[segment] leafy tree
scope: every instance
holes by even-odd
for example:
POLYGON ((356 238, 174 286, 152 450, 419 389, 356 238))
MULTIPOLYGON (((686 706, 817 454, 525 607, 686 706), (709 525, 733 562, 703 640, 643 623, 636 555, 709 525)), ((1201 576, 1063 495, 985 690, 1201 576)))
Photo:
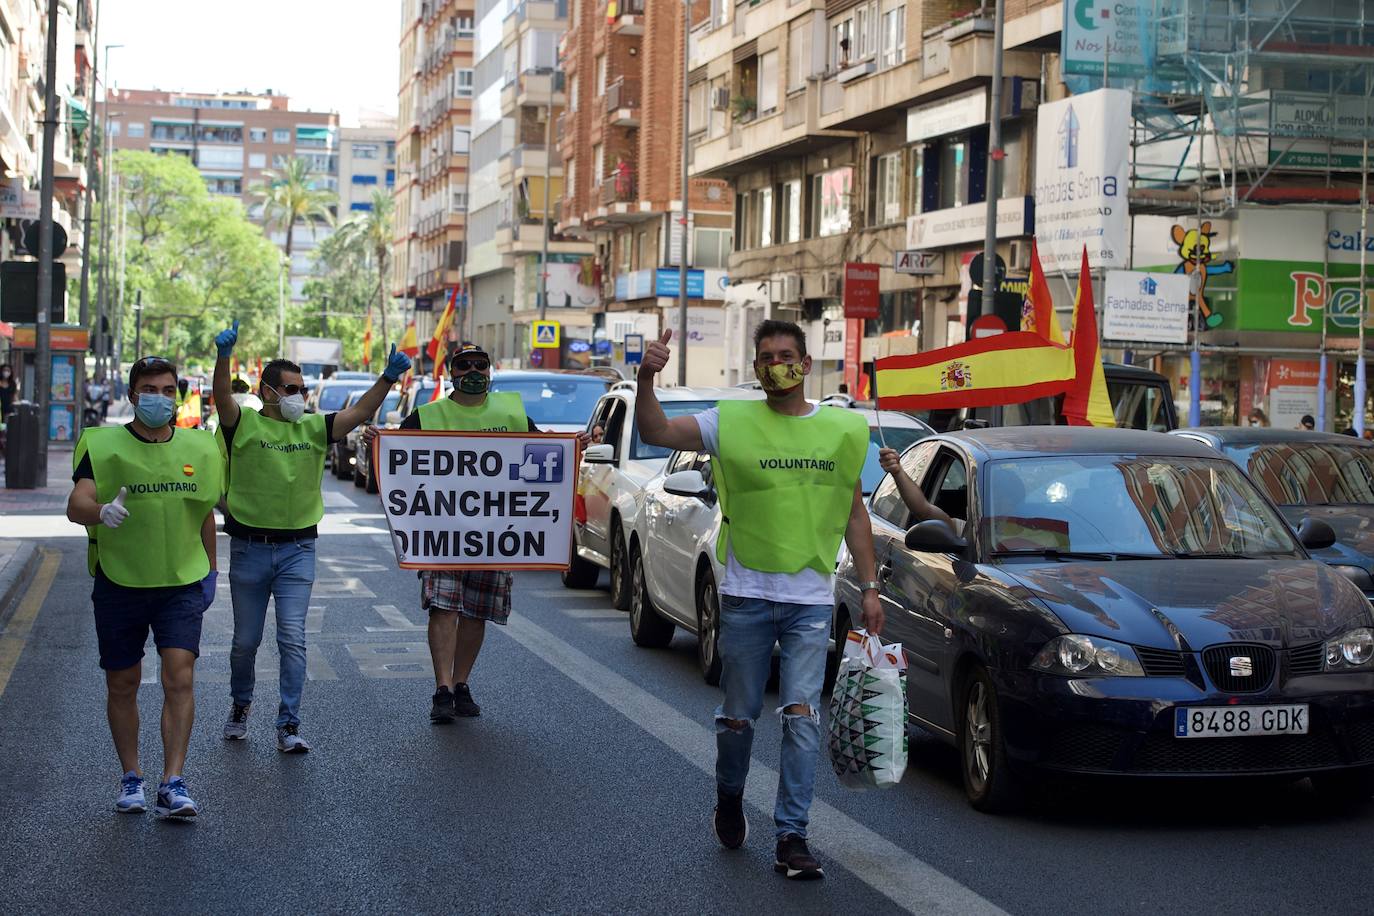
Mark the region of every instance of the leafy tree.
POLYGON ((319 187, 317 177, 311 170, 307 161, 299 157, 293 157, 286 162, 284 169, 264 170, 265 180, 254 185, 249 191, 261 199, 264 206, 264 220, 267 225, 283 230, 285 234, 284 252, 289 260, 293 249, 294 228, 298 221, 310 226, 317 224, 334 225, 333 207, 337 206, 337 194, 319 187))
POLYGON ((380 319, 380 341, 390 342, 387 320, 387 309, 390 298, 387 291, 391 249, 393 238, 394 202, 388 194, 374 190, 371 199, 371 209, 360 213, 340 226, 335 236, 355 261, 370 261, 376 276, 374 296, 377 303, 377 314, 380 319))

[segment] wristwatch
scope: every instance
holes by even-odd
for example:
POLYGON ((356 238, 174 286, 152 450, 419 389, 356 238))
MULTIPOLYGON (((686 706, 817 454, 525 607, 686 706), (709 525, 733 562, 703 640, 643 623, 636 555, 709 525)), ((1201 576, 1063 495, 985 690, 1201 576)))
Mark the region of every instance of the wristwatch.
POLYGON ((881 586, 879 580, 870 580, 859 583, 859 588, 862 593, 869 590, 879 591, 881 586))

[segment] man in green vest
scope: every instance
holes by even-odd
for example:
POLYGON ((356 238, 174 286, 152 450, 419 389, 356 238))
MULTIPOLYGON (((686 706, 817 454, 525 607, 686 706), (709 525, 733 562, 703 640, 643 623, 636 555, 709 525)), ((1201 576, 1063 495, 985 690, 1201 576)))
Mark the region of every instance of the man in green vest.
POLYGON ((742 847, 749 831, 741 803, 750 761, 754 722, 760 713, 775 644, 780 647, 779 711, 783 736, 775 812, 776 870, 792 879, 821 879, 823 870, 807 846, 807 826, 821 741, 819 706, 833 616, 833 574, 842 538, 847 544, 861 579, 863 625, 876 636, 884 625, 875 570, 872 532, 859 481, 869 442, 866 420, 851 410, 814 406, 804 397, 803 380, 813 366, 802 330, 795 323, 766 320, 755 330, 755 373, 765 391, 765 400, 730 400, 698 415, 668 419, 654 393, 653 379, 670 359, 670 330, 646 348, 638 377, 636 416, 641 439, 651 445, 710 453, 723 516, 716 552, 726 571, 719 587, 719 642, 724 700, 715 713, 717 743, 715 835, 727 850, 742 847))
MULTIPOLYGON (((468 680, 484 640, 486 622, 505 625, 510 615, 513 577, 510 572, 478 570, 456 571, 421 571, 421 606, 429 612, 428 638, 436 684, 429 715, 433 724, 449 724, 457 717, 479 717, 481 708, 472 698, 468 680)), ((464 344, 450 355, 446 366, 455 386, 448 397, 421 405, 402 421, 401 429, 424 430, 510 432, 540 432, 526 414, 522 398, 518 392, 489 392, 492 370, 490 356, 478 345, 464 344)), ((364 446, 370 448, 377 433, 373 427, 365 435, 364 446)), ((577 434, 582 447, 590 440, 584 433, 577 434)))
POLYGON ((279 674, 280 703, 276 720, 277 749, 284 753, 305 753, 311 747, 299 733, 299 708, 306 675, 305 621, 315 575, 317 524, 323 516, 322 481, 326 449, 376 412, 397 380, 410 368, 410 360, 393 345, 381 378, 352 406, 328 415, 305 413, 305 385, 300 366, 281 358, 265 365, 260 382, 261 412, 239 404, 233 397, 230 357, 237 340, 238 321, 215 337, 218 354, 213 383, 220 422, 218 430, 228 456, 225 530, 230 536, 230 584, 234 615, 234 632, 230 658, 231 707, 224 729, 225 740, 244 740, 254 691, 256 653, 262 639, 269 596, 274 599, 280 665, 279 674))
POLYGON ((199 813, 182 776, 194 717, 193 679, 204 612, 213 601, 217 574, 214 508, 223 493, 223 461, 210 433, 174 427, 178 378, 173 363, 156 356, 135 361, 128 375, 128 396, 134 407, 134 419, 125 426, 87 428, 74 450, 74 486, 67 503, 68 520, 88 527, 88 568, 95 581, 92 596, 101 667, 106 671, 108 722, 123 772, 116 810, 128 814, 147 810, 138 753, 139 715, 137 700, 146 637, 151 628, 160 659, 164 703, 161 721, 165 757, 154 810, 158 816, 185 818, 199 813))

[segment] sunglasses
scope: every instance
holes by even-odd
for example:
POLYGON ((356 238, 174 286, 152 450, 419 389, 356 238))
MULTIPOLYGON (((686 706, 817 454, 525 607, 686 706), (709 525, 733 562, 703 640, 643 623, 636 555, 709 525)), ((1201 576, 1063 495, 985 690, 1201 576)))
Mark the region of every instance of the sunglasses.
POLYGON ((488 359, 459 359, 452 362, 452 368, 453 374, 460 374, 472 371, 486 371, 490 368, 491 364, 488 359))
POLYGON ((137 374, 147 370, 164 370, 173 372, 175 375, 175 365, 168 359, 158 356, 147 356, 136 361, 131 367, 131 374, 137 374))
POLYGON ((284 384, 271 387, 283 397, 292 396, 305 393, 307 389, 304 385, 288 384, 284 384))

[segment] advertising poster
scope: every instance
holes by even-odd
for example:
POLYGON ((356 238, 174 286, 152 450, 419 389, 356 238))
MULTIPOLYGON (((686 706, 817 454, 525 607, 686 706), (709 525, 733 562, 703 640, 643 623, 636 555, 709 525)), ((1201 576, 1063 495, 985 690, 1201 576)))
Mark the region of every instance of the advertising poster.
POLYGON ((72 441, 75 434, 75 407, 71 404, 49 404, 49 441, 72 441))
POLYGON ((1185 344, 1188 339, 1190 292, 1189 277, 1183 274, 1138 272, 1134 271, 1107 271, 1105 277, 1104 316, 1104 337, 1109 340, 1185 344))
POLYGON ((53 356, 51 366, 50 401, 72 401, 76 400, 75 381, 75 358, 68 356, 53 356))

